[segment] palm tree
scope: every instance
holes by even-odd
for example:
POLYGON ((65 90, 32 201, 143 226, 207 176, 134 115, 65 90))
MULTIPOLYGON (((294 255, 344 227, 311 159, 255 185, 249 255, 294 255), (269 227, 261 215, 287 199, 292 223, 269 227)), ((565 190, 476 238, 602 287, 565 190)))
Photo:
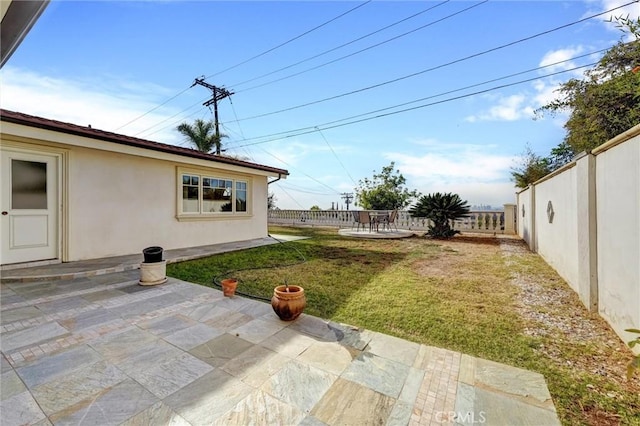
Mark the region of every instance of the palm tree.
POLYGON ((466 216, 470 213, 470 208, 466 201, 461 200, 457 194, 447 193, 442 194, 438 192, 434 194, 429 194, 421 197, 418 201, 416 205, 409 210, 412 217, 423 217, 433 221, 433 226, 430 223, 427 235, 436 238, 450 238, 460 231, 451 229, 451 222, 466 216))
POLYGON ((183 123, 178 125, 176 129, 188 139, 188 141, 194 145, 196 149, 202 152, 209 153, 215 148, 216 155, 221 153, 221 139, 227 136, 223 134, 216 134, 215 129, 215 125, 213 121, 205 121, 197 118, 193 124, 183 123))

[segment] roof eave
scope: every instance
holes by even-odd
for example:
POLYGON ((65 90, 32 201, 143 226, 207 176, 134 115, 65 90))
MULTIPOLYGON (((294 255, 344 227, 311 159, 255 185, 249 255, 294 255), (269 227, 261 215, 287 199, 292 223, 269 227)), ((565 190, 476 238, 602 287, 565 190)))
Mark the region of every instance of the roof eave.
POLYGON ((244 161, 228 157, 214 155, 191 149, 156 142, 80 126, 37 117, 5 110, 1 110, 0 119, 3 121, 21 125, 83 137, 134 147, 209 161, 242 167, 272 173, 277 176, 288 176, 289 172, 287 170, 244 161))

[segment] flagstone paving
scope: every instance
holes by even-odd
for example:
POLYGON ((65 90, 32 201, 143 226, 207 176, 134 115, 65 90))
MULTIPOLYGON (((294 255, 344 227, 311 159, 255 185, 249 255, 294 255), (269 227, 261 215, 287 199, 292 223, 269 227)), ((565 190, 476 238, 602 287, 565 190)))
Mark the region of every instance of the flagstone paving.
POLYGON ((220 291, 173 279, 159 286, 138 286, 139 271, 133 269, 105 274, 82 274, 76 279, 44 279, 39 273, 35 282, 11 281, 2 284, 0 342, 0 423, 4 425, 119 425, 233 425, 248 424, 271 425, 455 425, 479 424, 502 425, 559 425, 544 378, 539 374, 439 348, 431 347, 303 314, 294 322, 281 322, 267 303, 237 297, 225 298, 220 291))

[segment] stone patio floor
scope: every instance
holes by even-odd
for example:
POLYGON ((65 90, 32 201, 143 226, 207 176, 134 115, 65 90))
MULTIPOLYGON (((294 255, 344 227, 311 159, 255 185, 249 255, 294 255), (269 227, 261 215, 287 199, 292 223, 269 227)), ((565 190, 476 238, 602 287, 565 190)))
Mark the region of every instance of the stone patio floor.
MULTIPOLYGON (((221 291, 171 278, 164 285, 138 286, 140 255, 66 264, 37 266, 2 271, 0 330, 1 368, 0 387, 0 422, 3 426, 28 424, 155 425, 176 424, 215 425, 408 425, 482 424, 493 425, 560 425, 544 379, 540 374, 350 326, 332 322, 304 314, 293 322, 280 321, 268 303, 237 297, 225 298, 221 291)), ((261 239, 240 243, 164 252, 174 261, 275 242, 261 239)))

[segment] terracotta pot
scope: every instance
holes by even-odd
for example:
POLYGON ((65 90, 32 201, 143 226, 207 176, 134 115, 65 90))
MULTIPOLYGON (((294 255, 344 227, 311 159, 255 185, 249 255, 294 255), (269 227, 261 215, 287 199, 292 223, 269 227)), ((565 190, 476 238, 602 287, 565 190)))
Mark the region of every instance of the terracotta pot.
POLYGON ((230 297, 234 296, 237 287, 238 281, 235 279, 230 278, 228 279, 224 279, 221 281, 221 285, 223 290, 223 295, 227 297, 230 297))
POLYGON ((275 287, 271 303, 271 304, 275 312, 282 321, 291 321, 296 319, 303 311, 306 305, 306 300, 303 287, 293 285, 288 286, 283 285, 275 287))

